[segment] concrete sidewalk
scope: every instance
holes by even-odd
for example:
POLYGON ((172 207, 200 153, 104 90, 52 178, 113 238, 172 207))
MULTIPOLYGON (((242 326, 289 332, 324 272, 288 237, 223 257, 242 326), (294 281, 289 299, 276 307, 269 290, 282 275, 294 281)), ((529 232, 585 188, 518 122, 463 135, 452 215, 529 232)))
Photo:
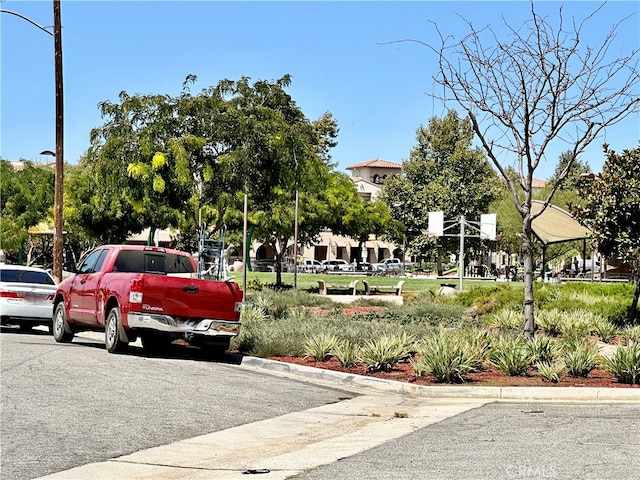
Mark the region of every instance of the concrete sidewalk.
POLYGON ((211 480, 221 479, 228 480, 247 478, 246 474, 259 474, 261 479, 282 480, 363 452, 410 434, 435 423, 496 401, 605 402, 640 402, 640 388, 498 387, 454 386, 422 386, 290 364, 252 357, 243 357, 240 367, 315 383, 354 392, 356 396, 331 404, 252 423, 141 451, 102 462, 89 464, 43 477, 39 480, 156 480, 160 479, 211 480))
POLYGON ((261 479, 282 480, 320 466, 333 463, 342 458, 349 457, 407 435, 427 426, 483 405, 489 401, 469 400, 429 400, 377 394, 364 395, 300 412, 293 413, 141 451, 102 462, 89 464, 43 477, 39 480, 157 480, 161 479, 210 480, 225 480, 246 479, 248 474, 257 473, 261 479))

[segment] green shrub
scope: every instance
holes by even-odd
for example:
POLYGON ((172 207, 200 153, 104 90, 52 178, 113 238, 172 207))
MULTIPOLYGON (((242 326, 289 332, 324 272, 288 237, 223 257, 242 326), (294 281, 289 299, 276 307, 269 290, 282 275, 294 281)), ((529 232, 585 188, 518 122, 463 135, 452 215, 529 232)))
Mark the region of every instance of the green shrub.
POLYGON ((418 361, 412 363, 414 372, 417 376, 421 376, 425 373, 429 373, 435 377, 439 382, 454 383, 464 382, 467 374, 474 370, 475 366, 475 359, 466 342, 458 336, 450 332, 441 332, 430 337, 425 340, 421 349, 421 355, 418 361))
POLYGON ((490 296, 486 297, 480 297, 474 300, 472 307, 475 315, 481 316, 493 313, 499 304, 499 300, 496 297, 490 296))
POLYGON ((547 310, 542 310, 537 312, 535 320, 538 327, 550 336, 559 337, 562 333, 563 322, 565 321, 565 316, 563 312, 555 308, 547 310))
POLYGON ((409 357, 410 353, 406 349, 403 340, 396 336, 385 336, 375 340, 370 340, 364 343, 360 348, 358 357, 367 367, 368 371, 391 371, 396 364, 401 360, 409 357))
POLYGON ((490 361, 502 374, 510 376, 519 376, 524 374, 530 365, 532 359, 529 347, 522 337, 516 337, 510 338, 506 337, 498 340, 492 347, 490 354, 490 361))
POLYGON ((528 345, 531 356, 532 363, 547 364, 552 364, 557 356, 557 349, 555 341, 550 337, 543 335, 536 335, 532 341, 528 342, 528 345))
POLYGON ((494 313, 487 316, 486 321, 487 325, 504 330, 519 330, 523 328, 524 321, 522 312, 509 308, 503 308, 494 313))
POLYGON ((609 358, 605 359, 605 365, 614 375, 620 383, 631 384, 640 384, 640 342, 631 341, 627 346, 618 346, 614 354, 609 358))
POLYGON ((338 338, 332 334, 318 334, 307 338, 304 344, 304 357, 310 357, 317 361, 326 361, 331 357, 338 344, 338 338))
POLYGON ((333 356, 340 362, 341 366, 347 368, 352 367, 356 365, 358 360, 358 354, 359 350, 357 345, 349 340, 344 340, 337 342, 333 349, 333 356))
POLYGON ((230 349, 237 350, 241 353, 250 354, 255 351, 256 347, 259 343, 260 333, 261 330, 257 323, 248 322, 248 323, 243 322, 242 327, 238 336, 232 339, 230 349))
POLYGON ((560 296, 553 301, 552 306, 564 311, 571 311, 577 309, 583 309, 588 310, 594 314, 602 316, 617 325, 624 321, 626 317, 627 308, 632 297, 632 289, 631 284, 624 283, 618 284, 573 282, 569 282, 559 286, 560 296))
POLYGON ((244 324, 252 322, 258 322, 266 320, 268 317, 267 313, 260 307, 254 305, 250 305, 243 308, 240 315, 240 321, 244 324))
POLYGON ((333 322, 311 314, 306 318, 287 317, 280 319, 270 317, 258 322, 244 322, 239 337, 234 344, 243 353, 260 357, 281 356, 303 356, 305 340, 318 333, 335 333, 340 331, 340 327, 333 322), (318 330, 321 319, 323 328, 318 330))
POLYGON ((623 328, 619 331, 619 335, 626 345, 632 342, 640 343, 640 324, 635 326, 627 326, 623 328))
POLYGON ((565 341, 563 345, 563 358, 569 375, 576 377, 586 377, 598 366, 599 360, 599 355, 594 343, 586 340, 582 340, 574 339, 565 341))
POLYGON ((495 299, 495 306, 492 300, 492 308, 500 306, 515 305, 523 305, 524 296, 522 288, 513 288, 510 281, 505 283, 496 283, 489 286, 477 285, 473 285, 469 288, 455 296, 446 298, 447 302, 458 304, 468 308, 472 306, 477 302, 481 304, 486 302, 482 299, 491 298, 495 299))
POLYGON ((390 306, 384 311, 376 313, 376 317, 384 320, 402 325, 408 325, 414 323, 420 323, 435 326, 458 326, 462 321, 464 312, 464 308, 460 306, 427 302, 416 302, 408 305, 398 306, 390 306))
POLYGON ((564 319, 561 325, 563 336, 568 339, 583 339, 590 335, 596 321, 594 317, 591 313, 584 310, 579 309, 569 312, 564 312, 564 319))
POLYGON ((304 322, 310 320, 315 315, 311 311, 303 307, 301 308, 293 308, 288 311, 288 318, 293 321, 304 322))
POLYGON ((618 332, 617 327, 608 320, 602 317, 596 321, 592 331, 602 342, 609 343, 617 336, 618 332))
POLYGON ((487 361, 492 344, 494 338, 485 330, 480 330, 467 328, 461 331, 459 334, 460 339, 466 344, 468 353, 471 359, 472 365, 472 371, 478 371, 483 368, 483 364, 487 361))
POLYGON ((247 281, 247 291, 250 292, 259 292, 263 290, 264 286, 260 280, 255 278, 247 281))
POLYGON ((253 307, 262 311, 265 315, 269 315, 271 311, 273 304, 273 295, 271 291, 265 289, 265 291, 252 295, 249 299, 249 304, 253 307))
POLYGON ((562 363, 553 363, 539 362, 535 364, 535 367, 542 377, 546 381, 553 383, 558 383, 565 369, 565 365, 562 363))

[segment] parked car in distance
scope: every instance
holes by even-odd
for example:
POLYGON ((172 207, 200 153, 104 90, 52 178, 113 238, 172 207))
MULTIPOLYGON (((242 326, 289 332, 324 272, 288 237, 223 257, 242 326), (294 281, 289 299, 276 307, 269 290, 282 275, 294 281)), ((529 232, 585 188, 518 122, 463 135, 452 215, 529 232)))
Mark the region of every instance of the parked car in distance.
POLYGON ((0 324, 5 325, 18 325, 21 331, 30 331, 33 326, 40 325, 52 327, 53 301, 57 288, 57 284, 48 272, 39 268, 5 264, 0 264, 0 324))
POLYGON ((356 262, 352 262, 351 266, 353 271, 364 272, 371 271, 372 269, 371 264, 368 262, 362 262, 358 263, 356 262))
MULTIPOLYGON (((579 273, 584 271, 589 273, 594 267, 594 263, 590 258, 585 260, 577 260, 571 264, 571 269, 574 274, 579 273)), ((600 261, 595 260, 595 272, 601 272, 601 265, 600 261)))
POLYGON ((326 260, 322 261, 322 269, 324 272, 335 271, 351 271, 351 266, 346 260, 340 259, 335 259, 331 260, 326 260))
POLYGON ((380 262, 372 264, 372 270, 379 272, 400 271, 402 267, 402 261, 397 258, 386 258, 380 262))
POLYGON ((304 259, 298 266, 298 271, 304 273, 318 273, 322 271, 323 267, 322 263, 318 260, 312 259, 304 259))

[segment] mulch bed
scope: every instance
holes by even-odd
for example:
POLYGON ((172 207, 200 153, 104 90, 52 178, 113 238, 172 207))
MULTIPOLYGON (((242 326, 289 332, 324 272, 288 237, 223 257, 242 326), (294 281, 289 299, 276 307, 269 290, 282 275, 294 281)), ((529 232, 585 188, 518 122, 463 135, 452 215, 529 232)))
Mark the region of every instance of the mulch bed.
MULTIPOLYGON (((573 377, 565 373, 557 383, 546 382, 533 368, 529 370, 526 375, 514 377, 504 375, 490 365, 483 370, 466 376, 466 382, 461 385, 488 386, 537 386, 560 387, 605 387, 628 388, 640 388, 640 385, 619 384, 611 372, 601 369, 594 369, 587 378, 579 377, 573 377)), ((333 358, 322 362, 310 358, 296 357, 280 357, 274 356, 269 358, 273 360, 318 368, 403 382, 408 382, 420 385, 448 385, 437 381, 433 376, 427 376, 416 377, 409 362, 399 363, 389 372, 369 372, 364 364, 349 368, 342 367, 337 359, 333 358)), ((387 308, 380 306, 355 306, 343 308, 343 313, 347 315, 366 314, 387 308)), ((329 314, 330 310, 314 307, 309 309, 320 315, 329 314)))
MULTIPOLYGON (((587 378, 563 375, 558 383, 551 383, 546 381, 532 369, 526 375, 514 377, 504 375, 492 367, 487 367, 482 371, 470 374, 466 376, 467 381, 461 385, 486 386, 537 386, 560 387, 605 387, 628 388, 640 388, 640 385, 619 384, 611 372, 600 369, 593 370, 587 378)), ((369 372, 364 364, 349 368, 342 367, 337 359, 333 358, 322 362, 310 358, 296 357, 274 357, 269 358, 277 361, 348 373, 404 382, 408 382, 420 385, 448 385, 436 381, 435 377, 429 376, 415 377, 411 363, 399 363, 389 372, 369 372)))

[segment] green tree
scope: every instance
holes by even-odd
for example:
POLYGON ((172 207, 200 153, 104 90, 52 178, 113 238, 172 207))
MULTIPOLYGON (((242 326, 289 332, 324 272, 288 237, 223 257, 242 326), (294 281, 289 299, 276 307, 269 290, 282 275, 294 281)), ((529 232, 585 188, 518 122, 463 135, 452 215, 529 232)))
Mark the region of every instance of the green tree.
POLYGON ((91 132, 91 145, 85 161, 89 178, 87 195, 93 196, 91 206, 104 215, 88 225, 96 238, 108 235, 112 241, 122 241, 130 232, 138 232, 145 228, 178 227, 185 232, 198 230, 201 219, 209 225, 211 235, 227 220, 226 211, 236 199, 236 192, 241 191, 251 195, 253 203, 269 203, 272 188, 285 173, 292 171, 293 160, 282 154, 290 126, 307 120, 284 89, 291 83, 288 75, 276 81, 259 81, 252 84, 246 76, 237 81, 223 80, 195 95, 191 93, 191 85, 198 79, 190 74, 184 82, 182 92, 178 97, 121 93, 117 103, 103 102, 99 106, 106 123, 91 132), (105 230, 100 223, 111 215, 119 224, 105 230))
POLYGON ((342 218, 344 234, 358 240, 358 248, 353 254, 354 258, 351 259, 359 264, 362 259, 362 251, 363 245, 372 235, 377 238, 388 238, 399 245, 403 245, 404 233, 405 228, 403 223, 393 220, 391 215, 391 211, 386 203, 378 199, 371 201, 365 201, 356 193, 355 198, 352 194, 348 200, 346 213, 342 218))
POLYGON ((531 210, 533 195, 532 183, 537 169, 544 160, 549 146, 559 141, 569 145, 571 154, 565 168, 546 198, 547 205, 571 170, 572 163, 602 131, 640 109, 637 87, 640 83, 640 73, 636 67, 640 49, 633 49, 626 54, 615 45, 618 25, 614 25, 604 39, 593 45, 584 44, 583 33, 602 5, 581 20, 564 21, 562 7, 556 19, 538 14, 531 1, 531 19, 519 27, 504 22, 508 35, 506 42, 490 27, 478 29, 468 22, 470 32, 459 41, 439 32, 440 46, 435 50, 439 67, 436 83, 444 88, 445 94, 435 96, 446 102, 452 100, 464 108, 472 122, 473 129, 490 159, 508 184, 514 204, 522 219, 522 244, 521 253, 524 265, 524 334, 527 339, 533 339, 535 329, 533 279, 532 222, 535 217, 531 210), (508 175, 507 166, 515 161, 518 175, 517 183, 508 175))
MULTIPOLYGON (((51 168, 34 164, 29 161, 24 161, 21 169, 15 170, 11 162, 0 158, 0 198, 2 202, 0 229, 0 248, 16 259, 19 252, 29 240, 28 227, 34 227, 43 222, 47 222, 52 219, 54 172, 51 168)), ((38 252, 42 255, 47 252, 38 252)))
POLYGON ((622 152, 618 154, 604 145, 606 160, 603 166, 602 173, 582 182, 581 191, 585 199, 583 205, 574 207, 574 212, 583 223, 594 231, 597 248, 605 257, 617 257, 630 264, 635 288, 632 304, 629 310, 629 320, 632 321, 638 314, 638 303, 640 295, 640 147, 622 152))
MULTIPOLYGON (((560 183, 550 203, 568 211, 570 205, 576 205, 583 202, 577 187, 583 176, 591 171, 588 164, 577 159, 572 159, 572 152, 566 151, 561 154, 554 173, 546 182, 544 187, 533 193, 533 199, 544 201, 549 196, 550 190, 560 183), (570 163, 569 173, 561 182, 557 181, 570 163)), ((512 254, 519 254, 522 243, 522 218, 515 206, 511 197, 509 187, 505 182, 501 180, 501 192, 490 206, 490 211, 497 214, 500 239, 497 245, 500 250, 512 254)), ((571 258, 582 251, 582 242, 564 242, 548 246, 546 256, 547 262, 553 262, 562 263, 563 259, 571 258)), ((541 259, 541 248, 537 242, 532 242, 532 253, 535 266, 541 259)), ((509 166, 506 170, 516 188, 521 189, 517 172, 509 166)), ((520 195, 524 196, 524 192, 520 191, 520 195)))
POLYGON ((582 161, 578 158, 573 158, 573 152, 569 151, 565 151, 560 156, 553 174, 547 181, 547 189, 555 187, 557 190, 557 195, 560 195, 560 192, 567 192, 575 194, 575 197, 578 197, 577 193, 578 187, 581 182, 582 177, 591 173, 590 167, 587 163, 582 161))
MULTIPOLYGON (((381 196, 391 210, 392 218, 405 226, 405 234, 411 249, 424 254, 424 234, 428 229, 428 212, 433 211, 443 211, 446 219, 458 219, 463 215, 468 219, 479 219, 480 214, 487 213, 489 204, 495 197, 498 181, 498 177, 487 162, 484 153, 478 148, 472 148, 473 132, 469 118, 461 119, 455 111, 451 110, 442 118, 435 117, 429 120, 428 127, 420 126, 416 132, 417 144, 411 151, 409 160, 403 162, 403 170, 401 174, 386 179, 381 196)), ((445 253, 455 248, 456 242, 449 242, 443 237, 437 241, 441 251, 445 253)))
POLYGON ((281 266, 286 254, 291 253, 295 229, 295 203, 296 191, 299 195, 298 230, 298 244, 309 244, 323 229, 332 227, 338 217, 335 211, 335 202, 331 202, 331 197, 337 195, 335 174, 331 170, 329 150, 335 143, 333 139, 337 136, 337 126, 330 114, 326 114, 315 122, 309 122, 303 115, 284 117, 284 122, 276 137, 274 156, 271 169, 280 171, 276 178, 272 178, 269 194, 262 193, 258 201, 252 195, 252 206, 249 218, 256 229, 256 237, 271 245, 276 254, 276 285, 282 285, 281 266))

